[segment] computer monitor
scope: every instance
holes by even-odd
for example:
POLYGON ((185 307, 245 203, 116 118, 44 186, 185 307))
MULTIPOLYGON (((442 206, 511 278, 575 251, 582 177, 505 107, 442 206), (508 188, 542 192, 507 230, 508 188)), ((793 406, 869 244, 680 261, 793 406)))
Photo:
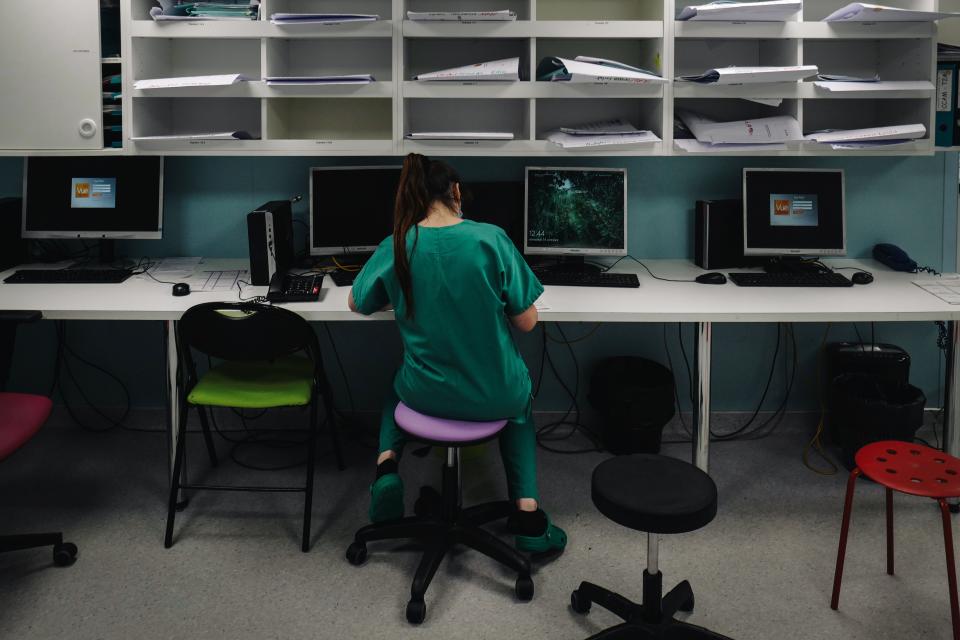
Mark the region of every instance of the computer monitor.
POLYGON ((522 252, 523 244, 524 183, 517 181, 480 182, 468 181, 462 185, 463 199, 462 207, 464 218, 501 227, 517 248, 522 252))
POLYGON ((310 219, 311 255, 338 255, 362 253, 372 253, 383 240, 393 233, 393 215, 395 198, 401 171, 401 166, 371 166, 367 167, 319 167, 311 169, 310 186, 310 219))
POLYGON ((525 254, 556 255, 627 255, 627 190, 625 169, 590 168, 526 167, 524 250, 525 254))
POLYGON ((160 239, 162 235, 163 161, 162 157, 85 157, 33 157, 25 160, 23 185, 22 234, 24 238, 39 239, 63 238, 132 239, 160 239))
POLYGON ((756 256, 841 256, 846 254, 845 224, 844 173, 839 169, 768 169, 744 168, 743 173, 744 233, 744 254, 756 256))

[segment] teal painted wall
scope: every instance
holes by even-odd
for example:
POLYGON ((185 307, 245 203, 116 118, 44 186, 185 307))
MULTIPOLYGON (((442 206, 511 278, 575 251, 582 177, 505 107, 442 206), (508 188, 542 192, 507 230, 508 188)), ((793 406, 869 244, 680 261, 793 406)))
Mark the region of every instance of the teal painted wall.
MULTIPOLYGON (((816 159, 774 158, 598 158, 560 161, 556 164, 626 167, 629 171, 630 251, 634 256, 656 258, 691 257, 693 204, 696 199, 737 197, 743 166, 799 166, 840 167, 846 170, 849 256, 866 257, 875 242, 896 242, 920 263, 951 270, 956 269, 957 154, 938 154, 933 157, 816 159)), ((167 158, 165 170, 165 233, 162 241, 130 241, 119 246, 128 255, 196 255, 228 257, 246 257, 245 213, 267 200, 307 193, 308 167, 324 165, 393 163, 395 158, 167 158)), ((159 323, 68 322, 70 343, 79 354, 113 371, 128 384, 133 405, 152 406, 162 403, 161 327, 159 323)), ((753 410, 768 374, 776 333, 773 325, 717 325, 715 332, 713 404, 716 410, 753 410)), ((399 356, 399 341, 393 324, 341 323, 331 325, 359 408, 375 409, 399 356)), ((666 363, 662 325, 605 325, 591 338, 573 346, 579 363, 581 393, 597 360, 613 355, 636 353, 666 363)), ((939 406, 943 362, 935 346, 936 330, 931 323, 876 325, 876 338, 905 347, 913 357, 912 380, 927 393, 929 406, 939 406)), ((54 330, 49 322, 22 329, 13 384, 23 390, 45 390, 50 383, 55 349, 54 330)), ((799 349, 799 378, 789 405, 795 409, 816 409, 816 352, 825 328, 822 324, 796 326, 799 349)), ((467 183, 471 180, 521 179, 525 164, 545 164, 544 158, 452 158, 467 183)), ((93 370, 78 368, 75 373, 100 402, 119 405, 124 398, 119 387, 93 370)), ((17 158, 0 158, 0 196, 20 194, 22 161, 17 158)), ((567 400, 560 386, 548 376, 536 406, 540 410, 565 408, 567 400)), ((540 337, 520 336, 520 346, 535 377, 540 360, 540 337)), ((573 369, 569 353, 559 345, 550 346, 563 375, 572 383, 573 369)), ((784 367, 780 365, 766 406, 775 407, 782 398, 784 367)), ((851 325, 834 325, 832 339, 853 339, 857 335, 851 325)), ((667 335, 675 365, 680 358, 676 326, 670 326, 667 335)), ((570 338, 585 334, 593 325, 563 325, 570 338)), ((340 375, 327 364, 342 401, 346 401, 340 375)), ((295 216, 307 218, 306 200, 295 207, 295 216)), ((686 396, 685 374, 678 372, 682 398, 686 396)), ((869 341, 870 325, 860 324, 859 331, 869 341)), ((692 329, 686 326, 687 350, 692 344, 692 329)))

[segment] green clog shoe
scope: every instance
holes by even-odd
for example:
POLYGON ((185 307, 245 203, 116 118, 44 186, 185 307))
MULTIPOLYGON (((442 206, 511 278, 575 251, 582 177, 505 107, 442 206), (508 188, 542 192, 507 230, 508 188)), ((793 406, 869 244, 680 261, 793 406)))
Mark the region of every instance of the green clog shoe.
POLYGON ((402 479, 397 473, 389 473, 377 479, 370 487, 371 499, 368 514, 371 522, 378 523, 402 518, 404 514, 404 491, 402 479))
POLYGON ((567 543, 567 536, 566 532, 552 523, 548 514, 546 515, 547 521, 547 525, 544 533, 539 536, 527 536, 519 535, 515 536, 515 544, 517 549, 524 552, 535 554, 559 554, 564 550, 567 543))

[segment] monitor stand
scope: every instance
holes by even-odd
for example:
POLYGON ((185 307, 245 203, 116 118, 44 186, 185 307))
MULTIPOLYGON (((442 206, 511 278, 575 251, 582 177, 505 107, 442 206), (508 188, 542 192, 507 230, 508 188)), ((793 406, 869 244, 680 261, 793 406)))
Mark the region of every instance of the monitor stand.
POLYGON ((768 273, 822 273, 830 270, 817 262, 811 262, 799 256, 784 256, 768 259, 764 265, 764 271, 768 273))
POLYGON ((602 268, 598 265, 587 263, 584 256, 563 256, 557 258, 556 263, 540 263, 536 265, 539 269, 552 272, 565 272, 596 273, 602 271, 602 268))

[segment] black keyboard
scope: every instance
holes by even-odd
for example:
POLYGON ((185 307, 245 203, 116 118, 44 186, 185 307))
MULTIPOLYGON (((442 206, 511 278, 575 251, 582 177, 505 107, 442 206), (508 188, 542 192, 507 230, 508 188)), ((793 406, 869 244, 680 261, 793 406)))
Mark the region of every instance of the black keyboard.
POLYGON ((351 286, 359 272, 360 271, 346 271, 338 269, 329 273, 329 274, 333 281, 338 286, 351 286))
POLYGON ((639 278, 635 274, 627 273, 609 273, 554 271, 535 271, 541 283, 546 286, 573 286, 598 287, 639 288, 639 278))
POLYGON ((843 275, 833 272, 811 273, 773 273, 753 272, 729 273, 730 278, 737 286, 754 287, 850 287, 854 284, 843 275))
POLYGON ((102 269, 36 269, 18 270, 4 280, 6 284, 110 284, 123 282, 132 275, 132 271, 125 269, 115 269, 106 268, 102 269))
POLYGON ((271 302, 307 302, 319 300, 321 286, 324 274, 312 275, 285 275, 280 288, 271 287, 266 298, 271 302))

